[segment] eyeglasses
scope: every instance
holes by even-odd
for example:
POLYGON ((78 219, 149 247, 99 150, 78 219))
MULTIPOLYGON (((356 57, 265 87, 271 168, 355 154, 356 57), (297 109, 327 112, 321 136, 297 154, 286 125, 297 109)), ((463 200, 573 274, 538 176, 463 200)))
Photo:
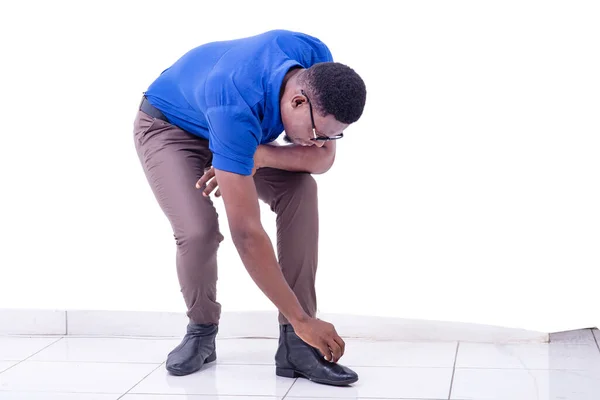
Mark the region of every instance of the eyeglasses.
POLYGON ((313 110, 312 105, 310 100, 306 94, 303 90, 301 90, 301 94, 306 97, 307 101, 309 105, 310 115, 312 124, 313 136, 314 137, 309 140, 318 141, 328 141, 341 139, 343 136, 343 132, 335 136, 330 137, 317 135, 316 130, 313 114, 313 110))

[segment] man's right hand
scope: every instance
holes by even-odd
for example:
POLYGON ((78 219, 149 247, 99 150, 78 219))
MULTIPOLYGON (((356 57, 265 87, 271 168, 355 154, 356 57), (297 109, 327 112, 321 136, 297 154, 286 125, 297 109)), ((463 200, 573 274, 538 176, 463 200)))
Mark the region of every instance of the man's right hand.
POLYGON ((345 349, 345 343, 336 331, 334 326, 330 323, 314 318, 310 318, 301 322, 293 324, 295 333, 305 342, 313 347, 317 348, 323 355, 327 361, 336 362, 343 356, 345 349))
POLYGON ((332 324, 307 316, 294 293, 286 281, 276 258, 272 244, 262 226, 260 220, 260 212, 257 193, 253 178, 225 171, 214 169, 222 194, 233 241, 250 276, 263 292, 292 324, 295 332, 303 341, 320 351, 327 361, 336 362, 341 358, 344 352, 345 342, 340 338, 332 324))
POLYGON ((218 180, 223 197, 232 239, 245 266, 253 280, 284 316, 291 322, 295 332, 303 341, 319 350, 328 361, 337 362, 344 352, 345 343, 338 335, 332 324, 309 317, 303 309, 294 293, 287 282, 277 261, 272 244, 260 221, 260 211, 256 189, 253 178, 221 170, 215 168, 215 176, 218 180))

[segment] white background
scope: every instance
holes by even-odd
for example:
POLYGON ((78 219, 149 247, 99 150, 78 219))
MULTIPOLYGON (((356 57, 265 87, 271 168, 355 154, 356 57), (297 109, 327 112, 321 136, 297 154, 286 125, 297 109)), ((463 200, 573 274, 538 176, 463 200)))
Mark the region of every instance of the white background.
MULTIPOLYGON (((317 177, 320 189, 321 245, 317 287, 321 312, 469 322, 551 331, 600 325, 598 278, 594 276, 600 265, 600 8, 597 2, 459 1, 362 2, 312 1, 292 2, 162 1, 13 1, 0 5, 1 54, 0 229, 0 308, 21 308, 185 311, 175 272, 175 248, 170 227, 151 193, 134 150, 132 125, 141 94, 157 75, 188 50, 204 42, 241 37, 276 28, 304 31, 327 42, 336 60, 351 66, 364 78, 369 92, 364 116, 339 143, 336 165, 329 173, 317 177)), ((225 239, 220 249, 219 298, 224 311, 275 309, 248 277, 231 241, 221 200, 216 200, 225 239)), ((274 215, 262 204, 266 231, 274 238, 274 215)))

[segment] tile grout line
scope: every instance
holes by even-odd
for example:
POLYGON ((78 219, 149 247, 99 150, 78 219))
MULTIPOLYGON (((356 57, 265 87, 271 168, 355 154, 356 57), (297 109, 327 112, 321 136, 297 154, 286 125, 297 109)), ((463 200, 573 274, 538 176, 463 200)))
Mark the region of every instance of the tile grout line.
POLYGON ((68 324, 68 311, 65 310, 65 335, 69 335, 68 324))
POLYGON ((451 399, 453 386, 456 368, 457 361, 460 343, 458 340, 456 348, 455 357, 452 374, 451 379, 449 392, 448 399, 449 400, 451 399))
POLYGON ((140 380, 136 383, 129 389, 127 391, 117 398, 117 400, 119 400, 121 399, 137 386, 149 376, 156 371, 162 366, 166 363, 164 362, 160 364, 146 375, 140 380))
MULTIPOLYGON (((223 395, 215 394, 217 395, 203 394, 175 394, 153 393, 138 393, 132 394, 138 396, 143 395, 150 396, 150 398, 157 396, 163 397, 164 396, 172 396, 183 399, 187 399, 189 395, 201 398, 207 397, 212 399, 215 396, 224 396, 228 398, 242 398, 246 400, 253 398, 267 398, 275 400, 283 400, 283 398, 280 399, 278 395, 245 394, 231 394, 223 395)), ((401 400, 403 399, 387 398, 379 398, 367 397, 365 398, 359 398, 367 400, 369 399, 382 400, 401 400)), ((87 394, 98 394, 96 393, 81 392, 87 394)), ((121 399, 125 394, 120 396, 117 400, 121 399)), ((425 400, 439 400, 437 399, 422 399, 425 400)), ((78 392, 67 392, 70 393, 80 393, 78 392)), ((105 393, 108 394, 115 394, 113 393, 105 393)), ((39 392, 42 393, 48 393, 46 392, 39 392)), ((321 398, 315 398, 318 399, 323 399, 321 398)), ((346 398, 340 399, 345 400, 346 398)))
POLYGON ((297 382, 298 378, 295 378, 294 381, 290 387, 281 399, 282 400, 286 399, 286 398, 295 384, 297 382))
POLYGON ((598 349, 600 352, 600 344, 599 344, 595 334, 594 332, 595 331, 591 329, 590 331, 598 349))
MULTIPOLYGON (((44 359, 35 361, 39 363, 78 363, 101 364, 124 364, 147 365, 156 365, 159 361, 97 361, 81 359, 59 360, 61 359, 51 359, 45 360, 44 359)), ((348 367, 357 368, 376 368, 399 369, 446 369, 449 367, 423 366, 404 366, 382 365, 348 365, 348 367)), ((273 367, 275 364, 247 363, 241 362, 237 363, 229 362, 226 362, 217 364, 223 366, 234 366, 239 367, 239 366, 262 367, 273 367)), ((493 368, 475 367, 465 367, 465 369, 516 369, 514 368, 493 368)), ((541 368, 541 370, 547 370, 549 369, 541 368)), ((159 362, 164 364, 164 360, 159 362)), ((558 368, 559 371, 562 368, 558 368)))
POLYGON ((63 337, 60 337, 60 338, 51 343, 34 353, 24 359, 21 360, 15 364, 5 370, 1 371, 0 374, 8 371, 9 370, 26 361, 32 357, 63 339, 63 337))

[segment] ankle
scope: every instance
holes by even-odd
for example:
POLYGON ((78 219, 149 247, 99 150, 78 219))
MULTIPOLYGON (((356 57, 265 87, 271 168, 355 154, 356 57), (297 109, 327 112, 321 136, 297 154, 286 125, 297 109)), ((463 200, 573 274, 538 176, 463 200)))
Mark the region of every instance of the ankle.
POLYGON ((190 322, 187 327, 187 334, 193 334, 197 336, 212 336, 217 334, 218 330, 218 325, 214 324, 198 324, 190 322))

